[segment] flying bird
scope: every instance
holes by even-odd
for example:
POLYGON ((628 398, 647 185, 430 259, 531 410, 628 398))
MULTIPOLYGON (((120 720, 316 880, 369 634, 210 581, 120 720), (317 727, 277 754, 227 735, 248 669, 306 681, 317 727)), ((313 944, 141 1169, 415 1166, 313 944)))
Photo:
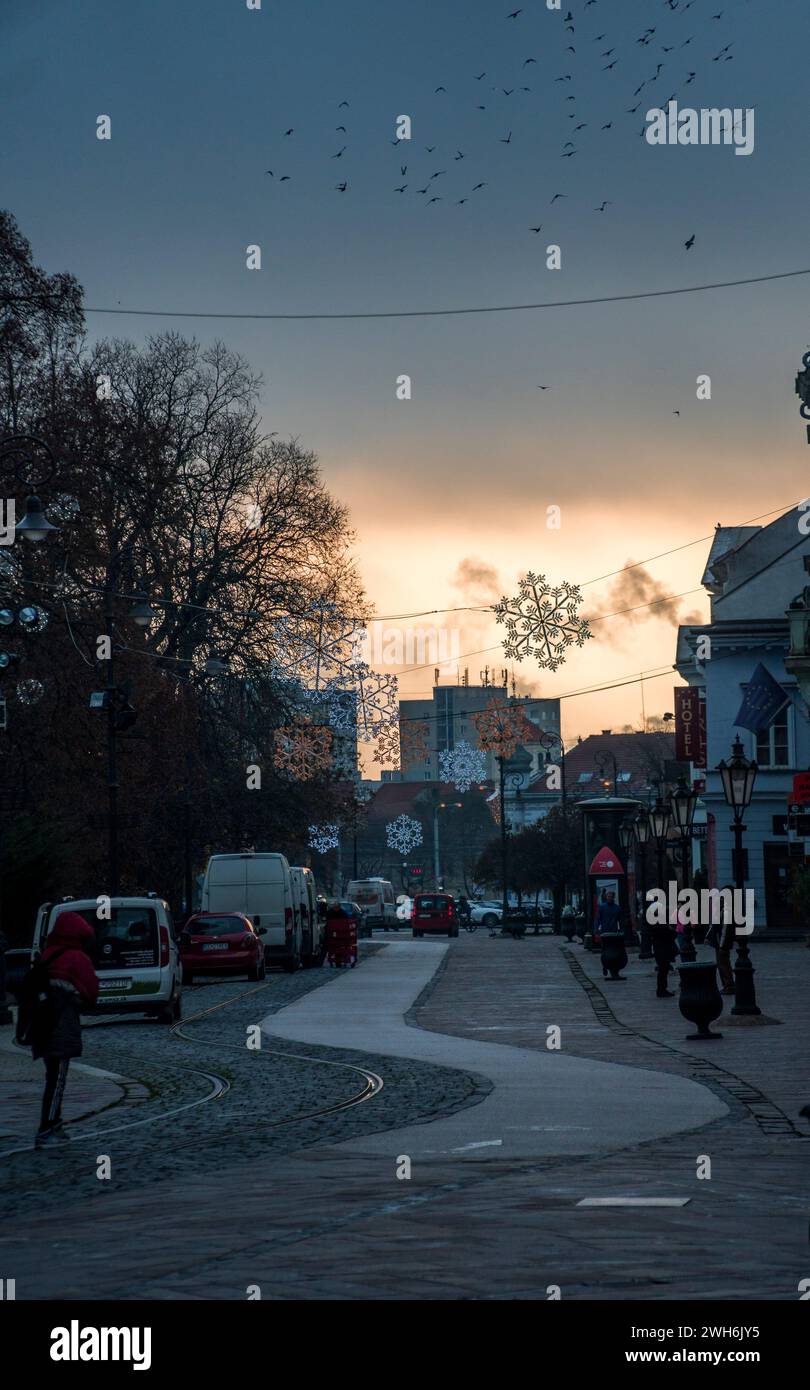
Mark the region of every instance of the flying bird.
POLYGON ((601 206, 593 210, 600 212, 604 212, 606 207, 613 204, 608 200, 604 200, 601 206))
POLYGON ((341 132, 346 133, 346 127, 342 125, 339 126, 335 128, 336 132, 341 132))
POLYGON ((612 70, 616 65, 617 60, 613 60, 613 61, 604 67, 603 70, 612 70))
POLYGON ((435 146, 431 147, 425 147, 426 151, 429 152, 434 152, 436 148, 435 146))
POLYGON ((294 128, 289 129, 284 132, 285 136, 291 136, 294 132, 294 128))
POLYGON ((407 166, 400 166, 401 174, 401 176, 405 176, 407 172, 407 166))
POLYGON ((509 96, 509 95, 513 94, 514 89, 501 89, 505 95, 509 96))
POLYGON ((529 228, 530 231, 536 234, 542 231, 542 223, 540 226, 534 227, 529 228))
POLYGON ((545 391, 545 390, 549 389, 548 386, 544 385, 538 385, 537 388, 538 389, 545 391))
POLYGON ((485 71, 478 75, 474 75, 474 80, 478 80, 479 81, 483 79, 486 75, 485 71))
POLYGON ((528 57, 523 64, 524 67, 531 64, 536 64, 536 59, 532 57, 528 57))
POLYGON ((279 182, 287 181, 292 177, 290 176, 281 176, 279 182))
POLYGON ((346 149, 347 148, 345 145, 342 149, 332 156, 332 158, 340 158, 346 149))
POLYGON ((673 410, 673 415, 681 416, 680 415, 680 411, 678 410, 673 410))
POLYGON ((468 199, 466 198, 462 198, 464 199, 458 200, 456 205, 463 205, 468 199))
POLYGON ((345 192, 347 188, 347 182, 345 181, 335 186, 338 191, 345 192))
POLYGON ((348 108, 349 107, 349 103, 346 99, 340 103, 339 104, 338 109, 340 109, 344 107, 348 108))
POLYGON ((692 234, 688 240, 684 243, 685 249, 691 249, 695 242, 695 234, 692 234))
POLYGON ((486 182, 480 182, 475 185, 471 191, 476 191, 486 186, 486 182))
POLYGON ((557 199, 569 196, 561 193, 555 193, 555 194, 550 201, 552 205, 557 199))
POLYGON ((609 122, 602 126, 600 130, 607 130, 612 128, 612 122, 609 122))
POLYGON ((439 86, 435 89, 434 94, 441 92, 446 92, 446 88, 443 86, 439 86))
POLYGON ((500 138, 499 143, 510 143, 512 136, 512 132, 511 130, 506 138, 500 138))
POLYGON ((512 19, 516 19, 522 11, 522 8, 510 13, 505 17, 512 19))
POLYGON ((403 193, 407 187, 407 184, 403 184, 403 185, 393 190, 399 193, 403 193))
POLYGON ((454 156, 454 160, 457 161, 461 160, 465 157, 463 153, 458 150, 456 156, 454 156))
POLYGON ((425 194, 429 191, 427 187, 425 188, 420 190, 416 190, 418 194, 425 194))
POLYGON ((428 200, 428 205, 442 200, 440 196, 434 196, 428 200))

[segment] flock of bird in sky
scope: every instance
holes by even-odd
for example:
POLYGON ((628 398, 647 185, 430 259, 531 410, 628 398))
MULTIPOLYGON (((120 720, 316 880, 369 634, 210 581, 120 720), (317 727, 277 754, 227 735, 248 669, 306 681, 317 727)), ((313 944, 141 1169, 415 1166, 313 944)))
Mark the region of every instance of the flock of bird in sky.
MULTIPOLYGON (((525 24, 525 39, 508 64, 508 72, 492 70, 492 65, 472 74, 460 88, 440 82, 429 93, 437 122, 453 114, 452 101, 468 104, 482 117, 481 143, 474 149, 463 149, 454 144, 388 139, 397 152, 390 188, 391 196, 418 197, 426 207, 441 204, 462 208, 490 189, 502 171, 490 168, 492 159, 525 138, 537 141, 536 131, 527 129, 525 117, 534 115, 532 101, 538 93, 559 92, 564 135, 558 159, 575 160, 589 140, 604 140, 652 107, 665 108, 687 91, 706 66, 733 61, 733 40, 718 44, 725 36, 718 27, 727 13, 709 0, 663 0, 663 11, 638 34, 623 40, 610 34, 606 23, 598 22, 603 0, 586 0, 581 10, 568 9, 563 16, 542 6, 542 34, 528 34, 532 13, 525 6, 502 14, 512 40, 525 24), (594 84, 600 71, 609 75, 600 119, 581 119, 577 92, 594 84), (564 71, 552 71, 540 45, 559 38, 561 20, 563 37, 564 71), (464 177, 470 167, 489 177, 464 177), (438 103, 447 102, 451 109, 439 110, 438 103), (535 46, 540 54, 523 51, 535 46)), ((332 187, 339 196, 351 191, 351 174, 343 168, 352 158, 351 102, 345 98, 336 104, 335 149, 327 156, 338 178, 332 187)), ((265 172, 279 186, 295 178, 292 155, 300 129, 292 125, 282 131, 274 167, 265 172)), ((613 205, 611 199, 592 200, 594 213, 603 214, 613 205)), ((548 207, 572 196, 568 191, 552 191, 548 207)), ((536 236, 545 229, 541 219, 527 229, 536 236)), ((414 124, 424 129, 425 119, 421 105, 414 124)), ((694 233, 683 244, 688 251, 695 245, 694 233)), ((646 122, 638 133, 645 136, 646 122)))

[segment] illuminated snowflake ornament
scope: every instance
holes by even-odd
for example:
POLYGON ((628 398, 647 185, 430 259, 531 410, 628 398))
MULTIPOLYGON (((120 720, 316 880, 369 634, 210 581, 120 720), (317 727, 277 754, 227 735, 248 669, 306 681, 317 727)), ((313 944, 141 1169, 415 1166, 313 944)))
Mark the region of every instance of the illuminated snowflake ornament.
POLYGON ((328 823, 321 825, 309 825, 309 845, 315 852, 323 854, 339 846, 340 838, 339 826, 335 823, 328 823))
POLYGON ((423 841, 422 827, 419 822, 403 813, 394 820, 386 824, 386 840, 389 848, 405 855, 422 845, 423 841))
POLYGON ((579 587, 566 582, 554 587, 549 586, 544 575, 536 575, 530 572, 519 583, 519 594, 511 599, 505 597, 493 607, 497 619, 505 624, 507 634, 502 643, 506 655, 518 661, 532 656, 541 668, 555 670, 565 661, 564 650, 575 643, 581 647, 592 634, 585 619, 578 618, 577 605, 583 600, 579 587))
POLYGON ((479 783, 487 777, 487 760, 481 749, 475 748, 463 739, 454 748, 443 750, 439 753, 439 767, 441 779, 445 782, 452 783, 459 792, 467 792, 474 783, 479 783))
POLYGON ((404 764, 408 765, 415 762, 424 761, 429 755, 429 731, 428 726, 423 720, 405 719, 400 719, 399 731, 401 758, 404 764))
POLYGON ((391 767, 395 770, 400 770, 400 739, 399 732, 396 726, 392 725, 383 729, 377 737, 372 761, 391 767))
POLYGON ((332 730, 316 725, 298 724, 277 729, 275 736, 274 759, 276 769, 294 781, 312 781, 330 768, 332 763, 332 730))
POLYGON ((357 736, 364 741, 371 741, 379 737, 381 733, 397 723, 398 719, 397 688, 398 684, 396 676, 374 672, 365 662, 355 666, 351 686, 355 695, 357 736))

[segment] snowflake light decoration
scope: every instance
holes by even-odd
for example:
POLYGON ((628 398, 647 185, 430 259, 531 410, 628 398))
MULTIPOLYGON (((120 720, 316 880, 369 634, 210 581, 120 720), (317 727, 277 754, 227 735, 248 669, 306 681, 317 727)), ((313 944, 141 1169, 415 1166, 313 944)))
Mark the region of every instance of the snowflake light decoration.
POLYGON ((520 744, 537 742, 537 735, 520 708, 507 704, 503 698, 493 697, 484 710, 473 714, 472 718, 478 732, 480 748, 494 753, 496 757, 508 761, 513 755, 520 744))
POLYGON ((277 729, 275 736, 274 761, 278 771, 297 781, 311 781, 331 766, 332 758, 332 732, 328 728, 314 725, 298 724, 277 729))
POLYGON ((375 750, 373 756, 373 761, 392 767, 395 771, 400 769, 400 738, 399 731, 396 726, 392 725, 382 729, 376 740, 375 750))
POLYGON ((328 823, 321 825, 309 825, 309 847, 318 853, 323 854, 339 846, 340 838, 339 826, 335 823, 328 823))
POLYGON ((401 758, 405 765, 425 760, 429 754, 429 733, 428 726, 423 720, 405 719, 400 719, 399 731, 401 758))
POLYGON ((305 613, 279 619, 273 630, 273 662, 280 671, 287 673, 296 672, 304 681, 313 681, 317 690, 326 681, 334 679, 351 679, 353 671, 361 661, 361 649, 366 630, 362 622, 343 614, 335 603, 313 603, 305 613))
POLYGON ((577 606, 582 600, 580 588, 565 581, 559 586, 549 586, 544 575, 536 575, 530 572, 519 583, 519 594, 513 598, 504 598, 493 606, 497 619, 505 624, 507 634, 502 643, 506 655, 521 662, 525 657, 534 657, 541 668, 556 670, 565 660, 563 652, 574 643, 581 647, 592 634, 586 621, 577 616, 577 606))
POLYGON ((472 746, 466 740, 462 740, 454 748, 443 750, 439 753, 439 767, 441 779, 445 782, 452 783, 459 792, 467 792, 474 783, 480 782, 487 777, 487 763, 483 751, 472 746))
POLYGON ((386 839, 388 847, 404 855, 423 844, 423 837, 421 824, 416 820, 403 813, 394 820, 386 824, 386 839))
POLYGON ((352 684, 356 703, 356 721, 358 738, 371 742, 385 730, 396 724, 398 719, 397 689, 398 685, 396 676, 374 672, 366 663, 360 663, 354 669, 352 684))

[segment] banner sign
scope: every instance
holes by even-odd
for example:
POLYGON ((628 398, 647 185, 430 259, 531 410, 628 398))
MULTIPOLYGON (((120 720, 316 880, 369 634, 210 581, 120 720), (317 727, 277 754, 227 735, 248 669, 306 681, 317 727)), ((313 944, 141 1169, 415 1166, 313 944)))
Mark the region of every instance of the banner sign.
POLYGON ((676 759, 690 762, 697 768, 702 769, 706 767, 707 754, 706 749, 706 705, 697 687, 679 687, 674 690, 675 708, 676 759))

